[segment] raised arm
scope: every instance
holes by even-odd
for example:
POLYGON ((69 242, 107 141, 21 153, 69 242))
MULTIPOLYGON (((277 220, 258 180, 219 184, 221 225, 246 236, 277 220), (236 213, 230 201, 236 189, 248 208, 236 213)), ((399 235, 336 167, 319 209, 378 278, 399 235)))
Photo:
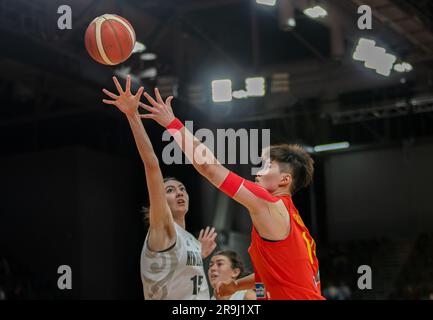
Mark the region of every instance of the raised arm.
POLYGON ((118 91, 119 95, 112 93, 105 89, 102 91, 114 100, 103 100, 104 103, 114 105, 126 115, 132 131, 137 148, 144 165, 149 196, 150 205, 149 228, 149 233, 148 244, 150 249, 154 251, 162 251, 173 245, 176 239, 176 235, 173 218, 169 207, 166 200, 162 174, 159 166, 159 162, 154 152, 153 147, 140 118, 138 112, 138 105, 143 89, 141 87, 135 95, 130 92, 131 80, 128 75, 125 91, 122 89, 116 77, 112 77, 118 91))
POLYGON ((282 201, 272 196, 268 191, 254 183, 240 177, 223 166, 216 158, 213 153, 184 126, 174 115, 171 105, 172 97, 168 97, 164 103, 158 90, 155 89, 156 100, 146 93, 144 95, 152 106, 141 103, 139 105, 150 113, 140 116, 146 119, 152 119, 168 129, 177 143, 199 173, 209 180, 215 186, 248 209, 254 225, 261 236, 270 240, 280 240, 286 237, 290 226, 290 222, 286 215, 281 214, 286 210, 282 201))
MULTIPOLYGON (((177 143, 193 165, 196 170, 218 188, 222 189, 223 192, 230 193, 230 189, 236 188, 230 181, 226 182, 228 177, 230 179, 233 174, 219 162, 211 151, 199 140, 174 116, 171 104, 173 97, 168 97, 164 103, 158 90, 159 89, 155 89, 156 100, 146 93, 144 95, 152 106, 140 103, 141 107, 150 112, 149 114, 141 115, 140 117, 157 121, 161 125, 167 128, 174 138, 177 143)), ((261 200, 248 192, 237 192, 241 190, 234 190, 233 195, 234 199, 246 207, 252 212, 257 212, 265 207, 261 200)), ((240 188, 241 184, 236 187, 240 188)))

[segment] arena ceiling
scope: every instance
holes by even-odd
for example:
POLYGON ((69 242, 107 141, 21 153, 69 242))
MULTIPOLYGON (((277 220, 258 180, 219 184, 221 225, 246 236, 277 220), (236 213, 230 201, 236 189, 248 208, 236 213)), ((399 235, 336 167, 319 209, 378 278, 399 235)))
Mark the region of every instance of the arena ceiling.
MULTIPOLYGON (((318 143, 347 136, 363 142, 383 137, 390 139, 403 138, 410 133, 397 130, 400 124, 381 119, 395 118, 404 123, 407 116, 412 115, 411 108, 406 114, 393 112, 395 104, 410 97, 426 96, 432 89, 433 50, 432 5, 431 1, 375 0, 362 1, 372 7, 374 16, 373 30, 360 32, 356 25, 359 0, 347 1, 337 0, 321 1, 333 9, 334 19, 324 23, 309 19, 299 10, 295 11, 297 27, 288 32, 279 27, 277 8, 259 6, 251 0, 147 0, 99 1, 95 0, 55 1, 0 0, 0 34, 7 45, 0 55, 0 91, 10 103, 19 106, 13 108, 1 107, 0 130, 8 136, 11 128, 25 128, 29 135, 39 132, 39 137, 49 135, 60 119, 71 126, 74 119, 84 126, 92 117, 109 119, 118 127, 118 115, 100 105, 102 86, 111 87, 110 79, 116 68, 101 66, 92 61, 84 50, 83 37, 87 25, 96 16, 106 13, 116 13, 128 18, 135 28, 138 40, 146 45, 146 51, 156 53, 158 57, 155 62, 141 62, 138 55, 133 56, 124 64, 133 73, 139 74, 144 68, 156 67, 159 76, 152 78, 141 78, 141 84, 147 87, 169 85, 177 88, 180 108, 187 115, 200 115, 217 123, 236 126, 255 125, 280 128, 281 139, 291 134, 309 143, 318 143), (209 109, 210 80, 230 76, 235 84, 240 84, 245 77, 259 74, 271 80, 273 74, 288 73, 288 90, 259 99, 244 101, 227 107, 224 112, 217 108, 209 109), (359 36, 372 37, 400 57, 412 63, 414 71, 406 75, 394 74, 389 79, 372 73, 353 61, 351 57, 359 36), (73 21, 72 31, 57 29, 58 8, 62 3, 72 7, 73 21), (335 38, 333 21, 337 21, 342 35, 335 38), (360 123, 360 129, 344 128, 347 123, 360 123), (195 95, 206 97, 193 100, 191 94, 195 87, 195 95)), ((413 135, 430 135, 429 127, 431 102, 422 111, 429 116, 418 126, 426 130, 413 135)), ((83 139, 67 138, 75 143, 81 143, 83 139)))

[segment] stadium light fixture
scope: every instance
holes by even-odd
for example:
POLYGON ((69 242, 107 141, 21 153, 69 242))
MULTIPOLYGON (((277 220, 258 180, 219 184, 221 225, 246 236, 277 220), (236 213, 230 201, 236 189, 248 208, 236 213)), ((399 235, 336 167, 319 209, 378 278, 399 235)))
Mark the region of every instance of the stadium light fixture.
POLYGON ((394 66, 394 71, 402 73, 407 72, 409 72, 413 70, 413 69, 412 65, 406 62, 402 62, 400 63, 396 63, 394 66))
POLYGON ((253 78, 248 78, 245 80, 246 88, 246 92, 248 96, 253 97, 260 97, 265 95, 265 79, 262 77, 255 77, 253 78))
POLYGON ((134 47, 132 53, 142 52, 146 50, 146 46, 142 43, 138 41, 136 41, 134 45, 134 47))
POLYGON ((304 14, 313 19, 323 18, 327 16, 328 14, 328 12, 322 7, 318 5, 316 5, 316 6, 308 8, 306 8, 303 12, 304 14))
POLYGON ((240 91, 235 91, 232 93, 232 97, 236 99, 244 99, 248 97, 248 95, 246 91, 244 90, 238 90, 240 91))
POLYGON ((337 150, 346 149, 350 147, 350 143, 348 142, 337 142, 339 143, 335 143, 320 145, 314 146, 313 150, 318 153, 321 152, 329 151, 333 151, 337 150))
POLYGON ((212 87, 212 100, 215 102, 227 102, 232 101, 232 81, 229 79, 222 79, 220 80, 216 80, 212 81, 211 85, 212 87))
POLYGON ((144 53, 140 55, 140 59, 145 61, 149 61, 156 60, 157 56, 156 54, 152 53, 144 53))
POLYGON ((276 4, 276 0, 257 0, 255 1, 259 4, 270 6, 275 6, 276 4))
POLYGON ((364 67, 375 70, 379 74, 386 76, 389 76, 396 60, 397 60, 397 56, 387 53, 385 49, 381 47, 377 46, 375 41, 363 38, 360 38, 358 42, 357 46, 353 55, 353 59, 355 60, 364 62, 364 67))

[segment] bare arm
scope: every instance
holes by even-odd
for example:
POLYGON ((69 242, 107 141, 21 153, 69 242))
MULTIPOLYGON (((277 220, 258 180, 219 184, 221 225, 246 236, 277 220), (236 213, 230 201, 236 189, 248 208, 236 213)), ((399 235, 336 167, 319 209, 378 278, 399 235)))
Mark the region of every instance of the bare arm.
MULTIPOLYGON (((191 162, 196 170, 218 188, 221 186, 229 174, 231 172, 219 162, 211 151, 186 128, 183 126, 173 135, 175 140, 185 154, 191 162)), ((171 105, 172 97, 169 97, 164 103, 157 88, 155 90, 156 100, 146 93, 143 94, 148 100, 152 106, 140 103, 141 108, 142 107, 151 113, 140 116, 143 118, 156 120, 161 125, 166 127, 176 119, 173 113, 171 105)), ((234 199, 249 209, 251 213, 261 212, 265 208, 265 204, 252 194, 245 192, 239 192, 234 199)))
POLYGON ((149 196, 150 206, 150 214, 149 219, 150 223, 148 244, 150 249, 154 251, 163 251, 175 243, 176 235, 173 218, 169 207, 166 200, 162 174, 159 165, 158 159, 155 154, 150 140, 145 130, 137 111, 138 107, 138 103, 143 90, 141 87, 135 96, 130 93, 130 77, 128 77, 125 92, 121 87, 116 78, 113 78, 120 96, 118 96, 104 89, 104 93, 115 100, 104 100, 105 103, 114 105, 126 115, 133 134, 136 145, 144 165, 149 196))
POLYGON ((256 294, 255 291, 251 290, 249 290, 245 293, 244 298, 244 300, 257 300, 256 294))
POLYGON ((235 292, 245 290, 254 290, 255 288, 255 274, 251 274, 243 278, 236 280, 231 279, 226 281, 218 282, 216 286, 215 293, 217 297, 224 297, 233 295, 235 292))
POLYGON ((245 290, 254 290, 255 288, 255 275, 253 272, 252 274, 237 280, 237 284, 236 291, 245 290))
POLYGON ((279 214, 285 210, 279 203, 277 208, 276 208, 271 195, 265 190, 252 183, 244 182, 244 179, 236 175, 219 163, 213 153, 184 126, 180 121, 175 118, 171 105, 172 96, 164 102, 161 97, 159 91, 155 89, 156 100, 146 93, 143 93, 152 106, 140 103, 141 107, 150 112, 149 114, 141 115, 142 118, 153 119, 170 131, 177 143, 199 173, 207 179, 215 186, 229 195, 235 200, 247 208, 249 212, 255 227, 261 236, 273 240, 281 240, 287 235, 290 228, 290 222, 287 216, 279 214), (252 189, 261 189, 260 193, 252 189), (253 186, 253 188, 248 188, 244 185, 253 186), (226 191, 232 189, 230 193, 226 191))
POLYGON ((150 249, 154 251, 161 251, 166 249, 174 244, 176 237, 174 222, 171 212, 166 200, 162 174, 159 166, 159 162, 155 154, 149 138, 138 115, 128 116, 128 120, 133 133, 137 148, 143 161, 146 174, 146 181, 148 188, 150 206, 149 225, 149 233, 148 244, 150 249))

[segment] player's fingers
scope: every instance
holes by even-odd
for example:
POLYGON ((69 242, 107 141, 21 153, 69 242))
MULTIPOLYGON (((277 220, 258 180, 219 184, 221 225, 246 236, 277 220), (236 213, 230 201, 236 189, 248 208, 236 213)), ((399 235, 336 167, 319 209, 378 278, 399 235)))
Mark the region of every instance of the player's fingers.
POLYGON ((152 113, 156 110, 152 107, 146 104, 140 102, 139 105, 142 108, 152 113))
POLYGON ((140 99, 142 94, 143 94, 144 88, 145 87, 140 87, 137 92, 135 96, 137 99, 138 97, 138 101, 140 99))
POLYGON ((124 93, 122 88, 117 78, 118 77, 113 76, 113 80, 117 89, 119 93, 119 94, 123 94, 124 93))
POLYGON ((215 227, 213 227, 210 229, 209 236, 212 236, 215 232, 215 227))
POLYGON ((202 228, 199 234, 198 240, 201 240, 203 235, 204 231, 202 228))
POLYGON ((150 103, 155 107, 157 107, 160 105, 146 92, 143 93, 143 94, 149 102, 150 103))
POLYGON ((209 234, 209 229, 210 229, 208 225, 205 230, 204 237, 207 238, 209 234))
POLYGON ((116 98, 120 97, 115 94, 109 91, 104 88, 102 91, 108 96, 113 99, 118 99, 116 98))
POLYGON ((221 282, 218 282, 216 285, 216 286, 215 290, 217 295, 219 296, 220 292, 221 282))
POLYGON ((139 116, 141 117, 139 118, 148 119, 155 119, 155 116, 152 114, 143 114, 139 116))
POLYGON ((211 241, 214 234, 214 232, 210 231, 209 231, 207 235, 207 239, 211 241))
POLYGON ((125 91, 126 93, 130 93, 131 85, 131 77, 129 74, 127 77, 126 83, 126 87, 125 91))
POLYGON ((159 89, 155 87, 154 92, 155 92, 155 96, 158 102, 158 103, 163 104, 164 104, 164 102, 160 94, 159 89))
POLYGON ((113 105, 115 105, 115 101, 111 100, 103 99, 103 101, 102 99, 103 103, 113 105))
POLYGON ((218 234, 216 232, 212 235, 211 239, 212 241, 216 241, 215 240, 218 234))
POLYGON ((166 99, 165 103, 171 110, 172 108, 171 103, 174 97, 172 96, 170 96, 166 99))
POLYGON ((226 295, 226 284, 225 282, 221 282, 218 293, 220 296, 221 297, 222 297, 226 295))

